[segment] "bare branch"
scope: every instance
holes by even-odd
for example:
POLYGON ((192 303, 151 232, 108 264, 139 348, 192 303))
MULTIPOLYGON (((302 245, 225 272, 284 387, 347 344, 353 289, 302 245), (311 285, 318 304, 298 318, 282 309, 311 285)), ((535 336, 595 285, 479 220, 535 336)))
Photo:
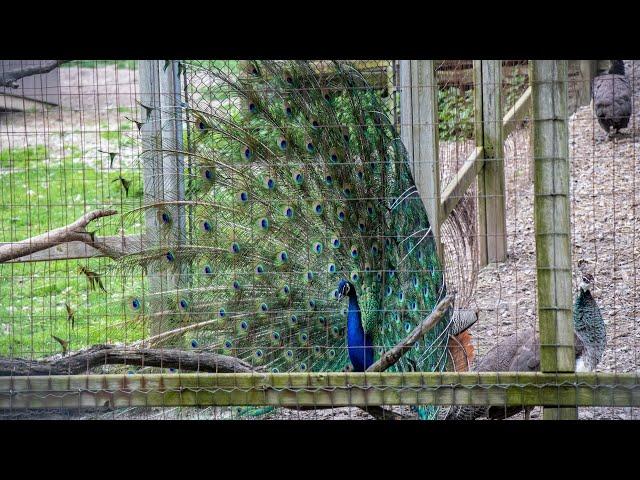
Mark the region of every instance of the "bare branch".
POLYGON ((17 81, 22 78, 38 74, 48 73, 62 64, 70 62, 70 60, 53 60, 40 65, 34 65, 8 71, 0 72, 0 87, 19 88, 17 81))
POLYGON ((112 256, 118 253, 114 250, 113 245, 106 244, 100 240, 96 240, 92 234, 86 231, 87 224, 99 218, 113 215, 118 212, 114 210, 96 210, 85 214, 73 223, 18 242, 11 243, 0 245, 0 263, 2 263, 41 251, 62 243, 74 241, 80 241, 90 245, 99 250, 108 256, 112 256))
POLYGON ((398 362, 403 355, 418 341, 438 323, 444 316, 449 308, 452 304, 453 299, 452 295, 448 295, 438 303, 430 315, 425 319, 404 339, 391 349, 383 354, 379 360, 370 366, 367 370, 369 372, 381 372, 398 362))
POLYGON ((213 353, 170 349, 133 349, 127 346, 97 345, 63 357, 56 356, 41 360, 31 360, 16 358, 0 358, 0 376, 57 375, 83 374, 92 368, 109 364, 131 365, 182 369, 205 372, 227 373, 240 372, 250 372, 255 371, 251 365, 237 358, 213 353))

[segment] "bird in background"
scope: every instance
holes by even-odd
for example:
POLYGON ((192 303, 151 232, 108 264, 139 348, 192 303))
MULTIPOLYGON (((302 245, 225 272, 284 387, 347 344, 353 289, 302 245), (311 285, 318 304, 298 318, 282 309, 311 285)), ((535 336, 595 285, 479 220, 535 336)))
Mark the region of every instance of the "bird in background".
MULTIPOLYGON (((576 371, 594 371, 601 359, 606 345, 606 328, 599 308, 591 292, 593 285, 593 276, 584 270, 584 262, 579 262, 581 273, 578 291, 573 307, 574 340, 576 359, 576 371)), ((535 372, 540 370, 539 338, 534 328, 528 327, 500 341, 481 358, 472 370, 480 372, 501 371, 535 372)), ((503 419, 516 415, 523 410, 522 406, 501 407, 497 406, 452 406, 439 412, 439 418, 447 420, 474 420, 478 418, 503 419)), ((529 415, 533 407, 525 407, 525 419, 529 419, 529 415)))
MULTIPOLYGON (((162 295, 141 291, 128 300, 131 309, 146 316, 151 302, 155 305, 149 320, 165 322, 163 329, 201 324, 195 332, 198 348, 240 358, 266 372, 366 370, 380 355, 406 337, 447 294, 444 274, 428 216, 411 174, 408 155, 393 125, 390 109, 355 66, 345 61, 324 62, 321 66, 307 61, 260 61, 243 62, 239 72, 211 65, 194 72, 209 80, 213 100, 195 97, 180 107, 189 124, 190 149, 177 151, 188 160, 184 198, 145 198, 144 213, 159 226, 146 232, 141 251, 118 258, 118 267, 173 275, 179 287, 162 295), (187 227, 174 229, 179 221, 187 227)), ((453 315, 452 310, 388 371, 441 371, 455 363, 448 347, 454 339, 460 369, 474 355, 467 329, 478 317, 474 315, 453 315)), ((419 418, 434 418, 437 408, 432 406, 418 406, 419 418)), ((161 148, 170 156, 181 147, 164 143, 161 148)), ((131 221, 139 220, 133 211, 131 221)))
POLYGON ((632 111, 632 94, 631 86, 628 79, 625 74, 625 66, 623 60, 610 60, 611 64, 607 73, 596 76, 593 80, 592 93, 594 111, 600 125, 610 139, 619 134, 620 129, 627 128, 632 111))

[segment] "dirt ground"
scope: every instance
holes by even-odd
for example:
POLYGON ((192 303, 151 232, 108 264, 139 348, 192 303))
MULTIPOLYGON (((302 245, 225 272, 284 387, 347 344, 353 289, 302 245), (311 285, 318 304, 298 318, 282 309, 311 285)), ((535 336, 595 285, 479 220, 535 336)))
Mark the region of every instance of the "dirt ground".
MULTIPOLYGON (((636 217, 640 199, 640 162, 637 151, 640 147, 638 100, 640 93, 640 61, 626 61, 627 74, 634 86, 634 114, 624 137, 609 142, 594 117, 591 105, 580 107, 569 119, 569 134, 571 170, 571 204, 573 260, 574 268, 579 259, 587 259, 595 279, 594 295, 603 313, 607 331, 607 347, 597 371, 610 372, 638 372, 640 365, 640 328, 638 324, 638 258, 640 247, 636 217)), ((533 188, 530 167, 529 126, 523 126, 505 140, 505 160, 508 249, 507 262, 486 267, 480 270, 471 306, 479 310, 479 320, 471 330, 477 357, 481 357, 502 337, 536 323, 535 239, 533 233, 533 188)), ((98 129, 101 122, 119 122, 123 118, 117 107, 135 108, 135 74, 131 71, 106 67, 99 69, 63 69, 62 84, 66 100, 65 109, 48 114, 31 114, 34 125, 21 114, 3 115, 0 133, 0 146, 17 148, 25 142, 35 142, 34 132, 61 132, 58 137, 64 141, 70 127, 80 133, 98 129)), ((160 408, 146 409, 132 408, 101 412, 42 412, 35 416, 51 418, 155 419, 172 418, 196 419, 229 418, 229 409, 160 408)), ((352 408, 303 412, 281 410, 265 417, 288 419, 371 419, 363 410, 352 408)), ((640 409, 600 407, 579 409, 579 419, 640 419, 640 409)), ((455 146, 440 144, 446 161, 461 165, 470 151, 470 145, 455 146)), ((8 417, 34 417, 34 412, 11 412, 8 417)), ((84 134, 81 138, 89 141, 83 148, 96 148, 84 134)), ((540 419, 540 408, 532 412, 532 419, 540 419)), ((67 144, 75 143, 74 137, 66 137, 67 144)))

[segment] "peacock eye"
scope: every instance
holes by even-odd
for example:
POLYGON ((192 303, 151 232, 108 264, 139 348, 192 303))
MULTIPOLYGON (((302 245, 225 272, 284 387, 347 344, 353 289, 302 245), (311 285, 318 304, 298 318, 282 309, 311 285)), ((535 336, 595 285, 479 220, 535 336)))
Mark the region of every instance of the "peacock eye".
POLYGON ((226 312, 224 308, 220 308, 219 313, 219 315, 222 319, 226 314, 226 312))
POLYGON ((252 152, 250 148, 246 147, 245 148, 243 152, 243 154, 246 160, 250 159, 252 155, 252 152))
POLYGON ((204 273, 208 275, 212 273, 212 269, 209 265, 205 265, 204 269, 204 273))
POLYGON ((197 340, 193 339, 192 341, 191 339, 191 344, 192 348, 197 348, 198 346, 199 345, 197 340))
POLYGON ((231 248, 232 253, 238 253, 240 250, 240 246, 237 242, 233 242, 231 248))

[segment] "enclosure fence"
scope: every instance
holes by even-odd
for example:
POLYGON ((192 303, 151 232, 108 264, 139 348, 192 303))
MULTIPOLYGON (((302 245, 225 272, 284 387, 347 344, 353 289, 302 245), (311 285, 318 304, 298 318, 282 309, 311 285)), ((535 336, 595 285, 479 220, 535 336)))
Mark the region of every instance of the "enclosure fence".
POLYGON ((449 418, 456 412, 490 419, 523 415, 548 419, 637 418, 640 403, 637 311, 636 174, 640 168, 636 147, 636 61, 624 61, 631 113, 621 135, 602 131, 597 115, 598 93, 610 61, 524 60, 372 60, 341 63, 318 61, 296 66, 245 61, 75 61, 58 64, 4 60, 0 71, 0 273, 0 415, 5 418, 60 415, 87 418, 449 418), (377 271, 376 254, 390 235, 374 226, 379 245, 366 238, 362 211, 350 216, 349 204, 370 207, 374 211, 382 203, 405 210, 388 224, 397 231, 400 264, 380 267, 379 284, 393 286, 394 308, 382 307, 385 333, 398 323, 401 334, 376 345, 376 359, 357 372, 347 345, 349 308, 324 301, 324 274, 338 299, 337 278, 356 284, 363 312, 366 278, 377 271), (593 334, 582 329, 580 304, 586 277, 603 318, 593 334), (422 240, 404 231, 416 209, 425 209, 429 227, 422 240), (247 250, 257 263, 247 275, 233 255, 247 250), (364 264, 341 271, 342 247, 364 264), (414 250, 435 256, 431 260, 400 266, 414 250), (461 333, 442 327, 444 318, 471 325, 461 333), (394 287, 393 274, 414 281, 415 290, 394 287), (329 256, 329 270, 301 246, 329 256), (403 158, 416 186, 404 189, 403 158), (221 303, 224 288, 248 289, 221 303), (280 222, 278 215, 303 218, 300 224, 280 222), (346 201, 330 196, 337 181, 346 201), (279 289, 272 305, 264 293, 275 286, 279 289), (260 280, 263 268, 273 275, 273 284, 260 280), (347 148, 333 140, 338 131, 346 138, 347 148), (262 157, 279 159, 253 168, 262 157), (293 261, 304 270, 286 269, 293 261))

